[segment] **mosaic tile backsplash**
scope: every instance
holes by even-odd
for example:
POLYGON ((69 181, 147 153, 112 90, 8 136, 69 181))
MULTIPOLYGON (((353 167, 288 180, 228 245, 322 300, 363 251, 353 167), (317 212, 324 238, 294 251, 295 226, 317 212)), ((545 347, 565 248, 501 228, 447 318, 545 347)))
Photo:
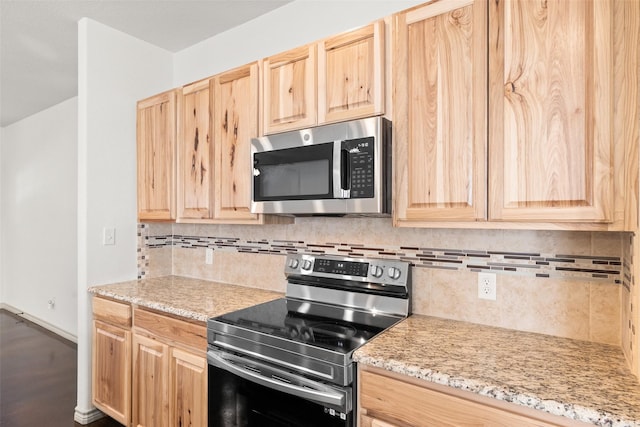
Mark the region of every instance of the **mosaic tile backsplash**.
POLYGON ((284 257, 288 252, 404 259, 413 265, 413 291, 412 308, 414 313, 617 345, 622 344, 622 292, 626 287, 623 242, 629 237, 626 233, 509 230, 461 230, 393 228, 389 218, 296 218, 295 224, 262 226, 177 224, 141 224, 139 228, 139 274, 141 278, 172 274, 283 292, 286 284, 283 273, 284 257), (498 297, 496 301, 479 300, 477 296, 477 274, 480 270, 497 273, 498 297), (205 264, 205 247, 214 250, 213 266, 205 264))
MULTIPOLYGON (((624 283, 621 278, 622 263, 620 256, 591 256, 567 254, 532 252, 487 251, 458 248, 440 248, 409 246, 382 246, 372 247, 364 244, 339 242, 307 242, 300 240, 290 240, 244 239, 226 236, 193 236, 176 234, 160 235, 145 235, 145 224, 140 224, 139 237, 144 236, 144 248, 176 247, 183 248, 209 248, 219 251, 234 251, 247 253, 284 255, 292 253, 319 254, 372 258, 392 258, 410 262, 414 267, 450 270, 461 270, 466 269, 476 272, 487 271, 498 273, 529 275, 535 277, 568 277, 606 281, 618 284, 624 283)), ((140 264, 139 279, 146 275, 144 263, 140 264)))

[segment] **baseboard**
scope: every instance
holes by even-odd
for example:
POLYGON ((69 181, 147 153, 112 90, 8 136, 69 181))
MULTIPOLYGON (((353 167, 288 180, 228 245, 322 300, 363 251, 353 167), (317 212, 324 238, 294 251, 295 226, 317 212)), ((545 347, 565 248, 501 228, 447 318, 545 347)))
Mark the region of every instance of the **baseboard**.
POLYGON ((71 334, 41 319, 24 312, 8 304, 4 303, 0 303, 0 309, 4 309, 27 320, 52 332, 64 338, 77 344, 77 336, 71 334))
POLYGON ((82 425, 86 425, 105 417, 106 415, 96 408, 94 408, 87 412, 83 412, 76 407, 74 415, 74 421, 82 425))

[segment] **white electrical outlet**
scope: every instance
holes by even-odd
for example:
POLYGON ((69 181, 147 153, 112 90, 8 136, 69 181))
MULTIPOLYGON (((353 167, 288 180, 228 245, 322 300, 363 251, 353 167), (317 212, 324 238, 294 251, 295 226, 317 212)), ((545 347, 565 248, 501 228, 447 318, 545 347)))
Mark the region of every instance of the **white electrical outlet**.
POLYGON ((205 251, 205 263, 209 265, 212 265, 213 263, 213 249, 209 248, 206 248, 205 251))
POLYGON ((482 299, 491 300, 496 300, 497 293, 496 290, 496 275, 493 273, 478 273, 478 298, 482 299))

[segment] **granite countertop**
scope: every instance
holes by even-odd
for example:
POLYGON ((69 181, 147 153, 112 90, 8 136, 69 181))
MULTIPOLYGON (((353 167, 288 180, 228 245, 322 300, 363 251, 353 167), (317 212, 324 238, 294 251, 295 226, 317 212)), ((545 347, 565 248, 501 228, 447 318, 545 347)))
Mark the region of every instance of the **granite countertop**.
MULTIPOLYGON (((354 353, 354 360, 360 364, 373 366, 427 381, 448 386, 600 426, 620 427, 625 426, 640 426, 640 384, 628 369, 626 361, 619 347, 418 315, 413 315, 376 337, 354 353)), ((173 276, 160 277, 91 287, 88 292, 205 323, 208 318, 283 297, 281 293, 209 281, 173 276)))
POLYGON ((628 368, 622 351, 619 347, 480 325, 417 315, 413 315, 375 338, 355 352, 354 359, 361 364, 373 366, 427 381, 448 386, 600 426, 640 426, 640 385, 628 368))
POLYGON ((164 277, 144 279, 106 285, 96 286, 89 288, 89 292, 95 294, 153 309, 193 320, 205 322, 210 317, 217 316, 257 304, 283 297, 282 293, 210 281, 174 276, 164 276, 164 277))

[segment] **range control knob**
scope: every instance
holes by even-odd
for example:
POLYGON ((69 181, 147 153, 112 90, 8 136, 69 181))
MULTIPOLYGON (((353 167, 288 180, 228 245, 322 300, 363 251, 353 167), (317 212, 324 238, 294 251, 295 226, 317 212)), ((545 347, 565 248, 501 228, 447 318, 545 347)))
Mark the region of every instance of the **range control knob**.
POLYGON ((389 277, 394 280, 396 280, 400 278, 401 274, 401 270, 395 267, 390 267, 387 272, 389 277))
POLYGON ((303 259, 302 268, 304 270, 310 270, 312 266, 312 261, 307 259, 305 259, 304 261, 303 259))
POLYGON ((295 269, 297 268, 299 264, 299 260, 295 258, 291 258, 289 261, 288 265, 291 269, 295 269))
POLYGON ((372 265, 371 268, 370 274, 374 277, 378 278, 382 276, 383 274, 383 268, 379 266, 375 265, 372 265))

